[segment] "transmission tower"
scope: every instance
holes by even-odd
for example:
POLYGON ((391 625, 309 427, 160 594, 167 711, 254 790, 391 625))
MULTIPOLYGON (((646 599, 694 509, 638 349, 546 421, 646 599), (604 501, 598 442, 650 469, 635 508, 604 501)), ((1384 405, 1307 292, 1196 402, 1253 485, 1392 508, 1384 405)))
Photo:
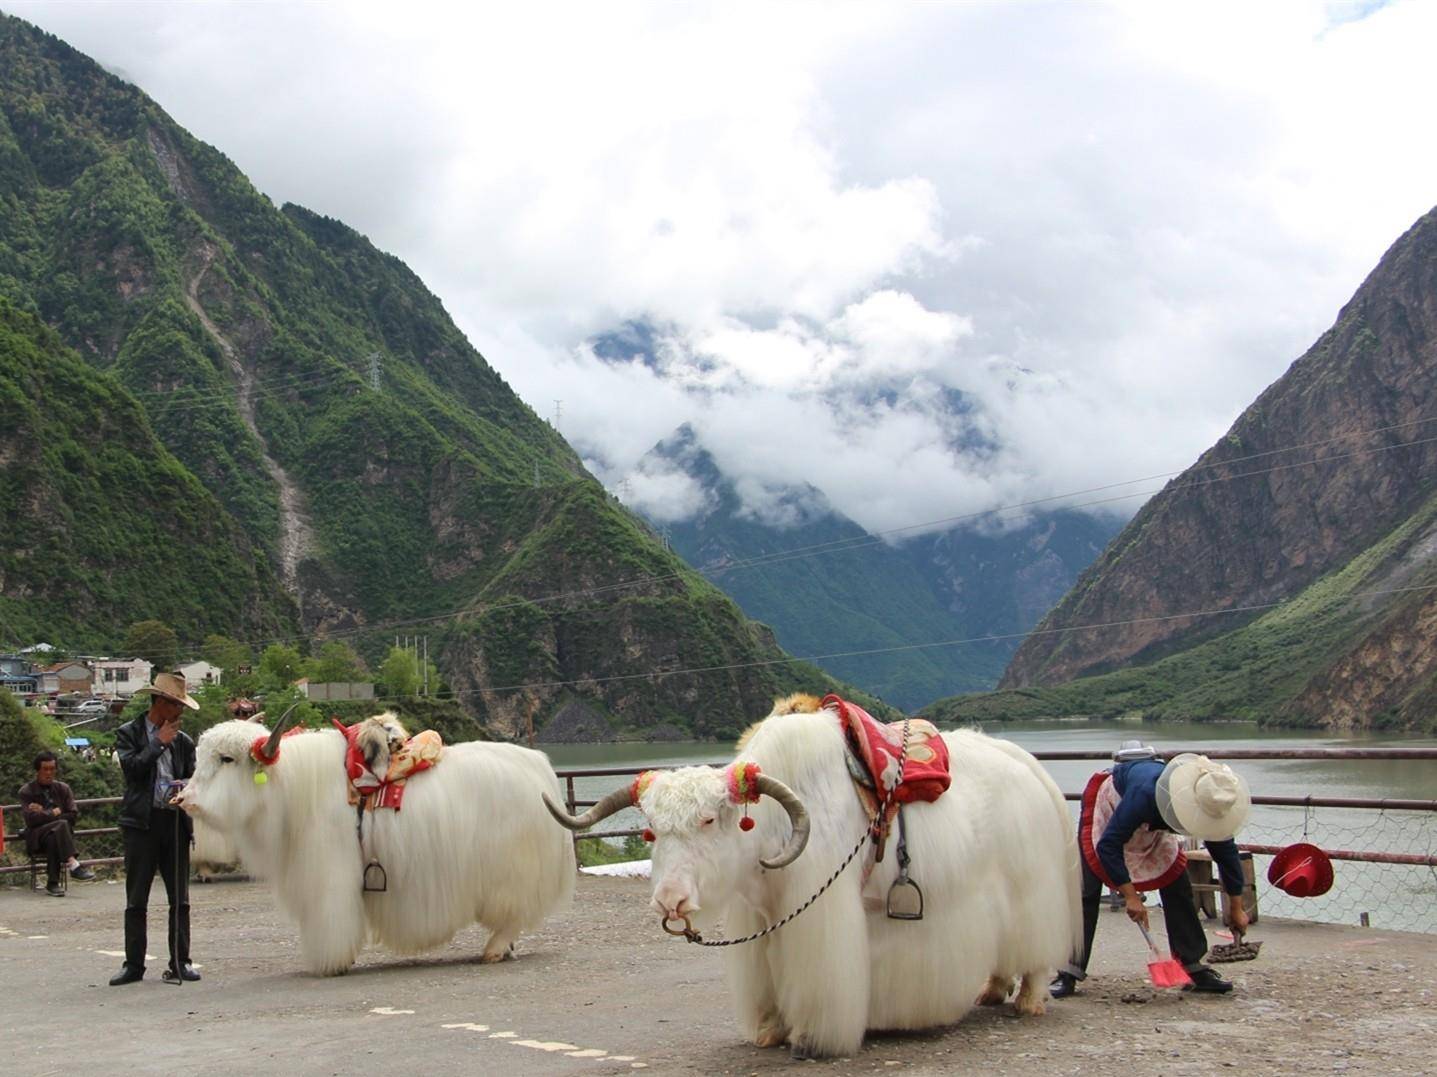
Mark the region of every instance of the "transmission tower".
POLYGON ((380 389, 380 352, 374 351, 368 357, 369 377, 371 390, 378 392, 380 389))

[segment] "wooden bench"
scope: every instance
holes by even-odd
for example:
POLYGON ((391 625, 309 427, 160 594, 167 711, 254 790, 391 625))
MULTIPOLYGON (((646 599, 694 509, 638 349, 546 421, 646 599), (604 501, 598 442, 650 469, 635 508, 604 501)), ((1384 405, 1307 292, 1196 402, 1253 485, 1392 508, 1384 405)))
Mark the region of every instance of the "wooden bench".
MULTIPOLYGON (((1210 919, 1217 917, 1217 902, 1214 895, 1220 898, 1223 923, 1227 922, 1229 903, 1232 899, 1223 889, 1219 880, 1215 879, 1211 854, 1204 848, 1185 848, 1188 865, 1187 870, 1194 894, 1194 903, 1196 910, 1210 919)), ((1240 851, 1239 856, 1243 871, 1244 887, 1242 898, 1251 923, 1257 923, 1259 919, 1258 900, 1255 885, 1255 872, 1251 853, 1240 851)))

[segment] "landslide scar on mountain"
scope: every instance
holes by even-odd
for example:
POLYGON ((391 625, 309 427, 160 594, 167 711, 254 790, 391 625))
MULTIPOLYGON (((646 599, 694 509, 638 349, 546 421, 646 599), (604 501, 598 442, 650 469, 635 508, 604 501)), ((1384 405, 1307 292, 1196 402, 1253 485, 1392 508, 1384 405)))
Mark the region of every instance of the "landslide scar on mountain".
POLYGON ((299 604, 303 615, 303 598, 298 571, 300 563, 315 550, 314 531, 303 492, 269 451, 269 445, 255 422, 254 373, 243 363, 237 350, 208 315, 199 299, 199 288, 218 251, 213 245, 206 243, 199 248, 199 267, 186 283, 186 301, 205 329, 218 344, 237 380, 237 405, 242 421, 259 444, 265 469, 278 487, 280 512, 279 545, 281 576, 285 587, 299 604))

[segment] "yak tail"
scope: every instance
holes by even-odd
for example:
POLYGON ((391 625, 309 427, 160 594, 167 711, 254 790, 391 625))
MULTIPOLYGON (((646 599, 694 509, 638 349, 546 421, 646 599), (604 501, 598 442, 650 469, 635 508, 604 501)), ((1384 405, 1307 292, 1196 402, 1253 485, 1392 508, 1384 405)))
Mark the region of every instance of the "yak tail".
POLYGON ((1081 889, 1082 883, 1081 858, 1077 838, 1077 829, 1062 792, 1043 766, 1031 753, 1011 742, 995 737, 992 742, 1007 754, 1027 765, 1043 784, 1053 803, 1057 823, 1062 829, 1065 853, 1064 876, 1069 917, 1070 947, 1070 963, 1075 968, 1080 968, 1084 957, 1084 937, 1081 889))

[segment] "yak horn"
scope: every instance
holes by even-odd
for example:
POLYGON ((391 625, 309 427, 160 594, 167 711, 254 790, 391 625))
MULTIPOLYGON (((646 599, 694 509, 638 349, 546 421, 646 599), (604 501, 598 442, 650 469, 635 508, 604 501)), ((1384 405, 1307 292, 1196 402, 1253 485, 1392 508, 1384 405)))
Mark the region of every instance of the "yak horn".
POLYGON ((561 807, 553 801, 547 793, 543 794, 544 803, 552 816, 563 826, 574 831, 584 830, 613 814, 633 805, 630 786, 624 786, 609 793, 580 816, 571 816, 561 807))
POLYGON ((760 773, 757 779, 757 789, 760 794, 772 797, 783 807, 789 816, 792 826, 792 833, 784 849, 774 858, 760 859, 761 866, 770 869, 782 868, 793 862, 803 852, 808 840, 811 826, 809 815, 798 795, 782 782, 768 775, 760 773))
POLYGON ((263 757, 270 760, 274 759, 279 749, 281 738, 286 729, 286 721, 290 715, 299 704, 295 703, 288 708, 279 718, 262 751, 263 757))

